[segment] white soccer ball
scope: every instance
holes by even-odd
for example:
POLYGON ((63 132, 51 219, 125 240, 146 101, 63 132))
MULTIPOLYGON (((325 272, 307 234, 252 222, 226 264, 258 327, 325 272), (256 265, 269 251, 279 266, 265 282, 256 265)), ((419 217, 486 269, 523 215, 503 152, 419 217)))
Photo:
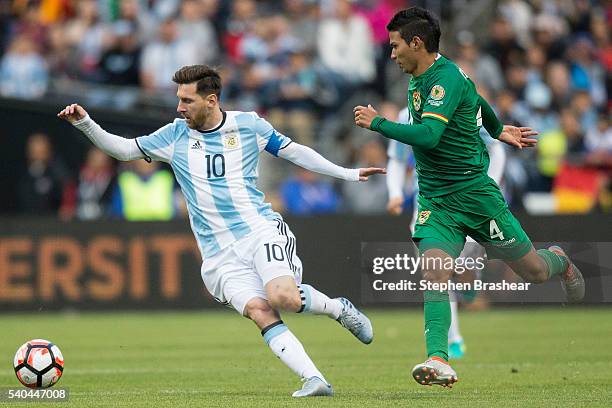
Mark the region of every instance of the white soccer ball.
POLYGON ((54 385, 60 378, 63 372, 64 364, 64 358, 59 348, 54 344, 46 340, 40 339, 34 339, 23 344, 17 351, 14 358, 14 367, 17 378, 24 386, 31 388, 46 388, 54 385))

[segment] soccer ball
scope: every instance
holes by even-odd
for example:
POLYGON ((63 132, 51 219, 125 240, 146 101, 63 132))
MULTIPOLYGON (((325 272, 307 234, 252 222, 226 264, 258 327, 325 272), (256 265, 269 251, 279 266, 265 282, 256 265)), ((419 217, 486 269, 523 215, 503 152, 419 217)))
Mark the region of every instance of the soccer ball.
POLYGON ((46 340, 40 339, 34 339, 23 344, 17 351, 14 358, 14 367, 17 378, 24 386, 31 388, 46 388, 54 385, 60 378, 63 372, 64 362, 63 356, 59 348, 54 344, 46 340))

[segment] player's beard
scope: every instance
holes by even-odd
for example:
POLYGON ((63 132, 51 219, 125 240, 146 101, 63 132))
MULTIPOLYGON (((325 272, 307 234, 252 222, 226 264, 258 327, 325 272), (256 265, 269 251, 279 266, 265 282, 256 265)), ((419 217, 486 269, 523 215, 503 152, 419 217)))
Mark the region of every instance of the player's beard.
POLYGON ((206 113, 202 112, 202 113, 194 115, 185 116, 187 126, 192 129, 201 129, 204 125, 206 122, 207 117, 206 113))

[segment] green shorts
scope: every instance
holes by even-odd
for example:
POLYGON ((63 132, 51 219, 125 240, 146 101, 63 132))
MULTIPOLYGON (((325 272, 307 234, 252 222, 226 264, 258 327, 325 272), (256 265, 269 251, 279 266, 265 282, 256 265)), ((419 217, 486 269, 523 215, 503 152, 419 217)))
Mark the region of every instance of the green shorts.
POLYGON ((506 202, 497 184, 492 179, 488 178, 482 183, 462 191, 439 197, 426 198, 419 194, 418 199, 418 210, 415 228, 414 239, 419 245, 420 253, 432 248, 441 249, 453 257, 458 257, 462 251, 467 234, 486 248, 488 257, 492 259, 516 260, 527 254, 533 245, 519 223, 509 210, 506 202))

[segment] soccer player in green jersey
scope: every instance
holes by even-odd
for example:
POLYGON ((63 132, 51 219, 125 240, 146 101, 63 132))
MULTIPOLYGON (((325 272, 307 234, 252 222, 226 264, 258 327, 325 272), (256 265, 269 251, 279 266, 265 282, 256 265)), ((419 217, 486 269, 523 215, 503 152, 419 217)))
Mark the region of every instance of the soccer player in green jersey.
MULTIPOLYGON (((580 301, 584 295, 584 281, 580 272, 560 247, 556 246, 536 251, 520 224, 510 212, 497 184, 487 174, 489 157, 485 146, 479 135, 479 128, 483 125, 492 137, 518 148, 534 146, 537 140, 530 138, 538 133, 529 128, 519 128, 501 124, 487 102, 477 93, 475 85, 457 65, 438 53, 440 34, 439 21, 428 11, 417 6, 397 13, 387 26, 392 50, 391 57, 403 71, 412 75, 408 92, 408 105, 414 122, 410 125, 392 122, 378 115, 372 106, 358 106, 354 109, 356 125, 413 146, 419 183, 418 214, 414 237, 424 258, 422 265, 423 278, 433 283, 449 282, 453 266, 446 260, 457 258, 463 247, 467 234, 486 247, 489 258, 501 259, 526 282, 539 283, 559 275, 569 301, 580 301)), ((459 379, 448 363, 447 335, 450 323, 450 312, 448 292, 432 290, 424 292, 425 337, 428 359, 414 368, 412 374, 418 384, 451 386, 459 379)))

